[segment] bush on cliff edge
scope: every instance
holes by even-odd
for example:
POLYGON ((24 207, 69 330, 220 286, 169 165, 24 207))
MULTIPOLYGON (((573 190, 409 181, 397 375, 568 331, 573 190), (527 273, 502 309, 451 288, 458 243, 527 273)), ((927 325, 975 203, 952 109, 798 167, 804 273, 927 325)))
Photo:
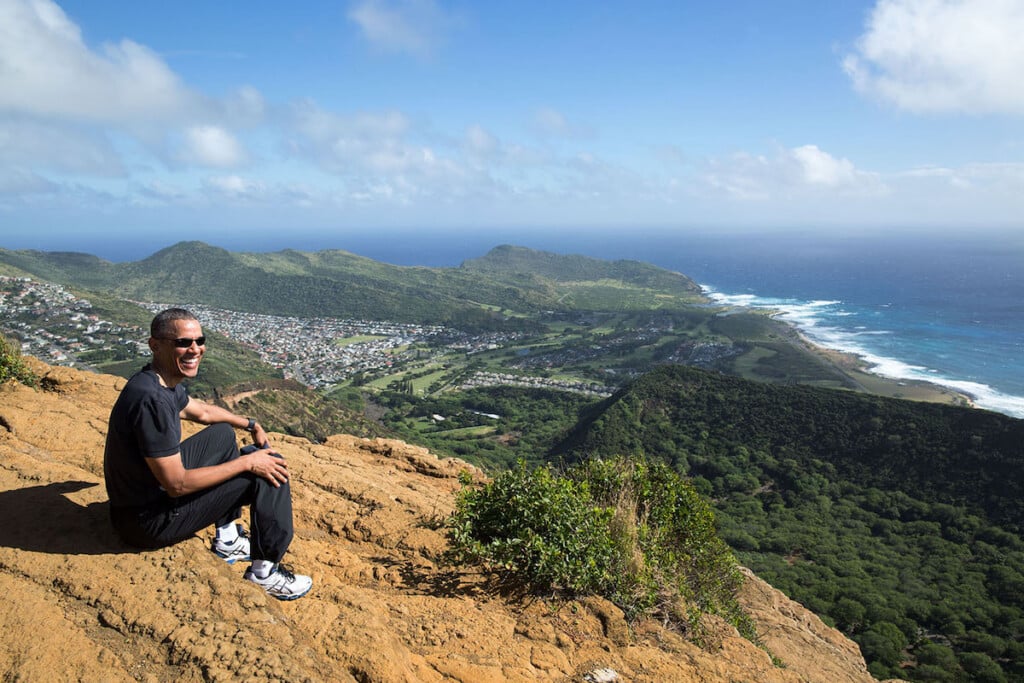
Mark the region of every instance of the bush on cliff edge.
POLYGON ((12 379, 28 386, 36 386, 38 379, 25 363, 21 355, 20 348, 16 343, 0 335, 0 384, 12 379))
POLYGON ((712 510, 688 481, 667 467, 638 460, 619 459, 612 461, 591 460, 559 474, 546 465, 529 471, 523 462, 479 488, 465 482, 448 525, 453 561, 482 563, 537 591, 565 590, 578 595, 596 594, 615 602, 631 619, 652 615, 683 629, 697 642, 701 642, 701 614, 717 614, 736 627, 744 637, 756 642, 754 625, 735 599, 743 578, 728 546, 717 536, 712 510))

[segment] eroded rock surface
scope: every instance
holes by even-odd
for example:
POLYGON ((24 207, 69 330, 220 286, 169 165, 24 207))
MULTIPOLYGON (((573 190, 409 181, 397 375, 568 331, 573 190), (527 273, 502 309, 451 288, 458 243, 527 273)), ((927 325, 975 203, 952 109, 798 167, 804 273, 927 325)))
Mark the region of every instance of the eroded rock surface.
POLYGON ((773 682, 867 683, 872 682, 856 645, 751 574, 742 597, 769 649, 784 666, 725 626, 718 646, 704 651, 656 623, 626 624, 616 606, 595 598, 556 606, 543 599, 504 595, 481 573, 438 566, 446 544, 439 524, 452 509, 460 471, 483 476, 461 460, 437 458, 424 449, 398 442, 337 435, 321 445, 275 433, 271 440, 290 462, 297 532, 287 561, 314 578, 313 592, 299 600, 282 604, 242 579, 243 565, 228 566, 208 551, 209 533, 159 551, 139 552, 121 544, 111 532, 101 469, 107 415, 124 380, 29 361, 45 378, 45 391, 9 383, 0 387, 0 619, 0 679, 30 681, 346 681, 393 683, 540 681, 773 682))

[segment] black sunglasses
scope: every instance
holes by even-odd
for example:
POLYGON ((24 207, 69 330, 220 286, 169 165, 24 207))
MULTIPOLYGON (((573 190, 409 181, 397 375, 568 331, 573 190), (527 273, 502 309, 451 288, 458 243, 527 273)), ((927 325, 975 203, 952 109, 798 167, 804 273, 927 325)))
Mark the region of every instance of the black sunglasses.
POLYGON ((174 346, 178 348, 188 348, 194 343, 200 346, 204 346, 206 342, 206 336, 201 336, 196 338, 162 338, 165 340, 173 342, 174 346))

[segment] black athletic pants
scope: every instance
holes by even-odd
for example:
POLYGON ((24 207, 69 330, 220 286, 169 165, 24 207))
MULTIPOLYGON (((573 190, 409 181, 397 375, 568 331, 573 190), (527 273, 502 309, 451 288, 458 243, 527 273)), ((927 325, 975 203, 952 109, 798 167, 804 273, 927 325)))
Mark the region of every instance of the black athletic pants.
MULTIPOLYGON (((245 473, 213 487, 177 498, 168 498, 144 509, 112 509, 111 514, 115 529, 128 544, 149 548, 164 547, 181 541, 212 525, 223 526, 239 518, 243 504, 250 507, 251 558, 279 562, 283 557, 293 537, 292 513, 290 487, 286 482, 277 487, 255 474, 245 473)), ((229 425, 222 423, 210 426, 182 442, 181 455, 184 467, 190 469, 217 464, 239 457, 235 433, 229 425)), ((248 446, 244 450, 248 451, 256 447, 248 446)))

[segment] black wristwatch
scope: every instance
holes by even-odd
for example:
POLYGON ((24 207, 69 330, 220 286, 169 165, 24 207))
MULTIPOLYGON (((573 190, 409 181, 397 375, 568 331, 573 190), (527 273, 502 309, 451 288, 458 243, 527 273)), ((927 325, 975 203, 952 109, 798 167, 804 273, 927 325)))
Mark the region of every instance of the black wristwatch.
POLYGON ((248 419, 247 431, 252 432, 255 430, 256 424, 256 420, 250 417, 246 419, 248 419))

